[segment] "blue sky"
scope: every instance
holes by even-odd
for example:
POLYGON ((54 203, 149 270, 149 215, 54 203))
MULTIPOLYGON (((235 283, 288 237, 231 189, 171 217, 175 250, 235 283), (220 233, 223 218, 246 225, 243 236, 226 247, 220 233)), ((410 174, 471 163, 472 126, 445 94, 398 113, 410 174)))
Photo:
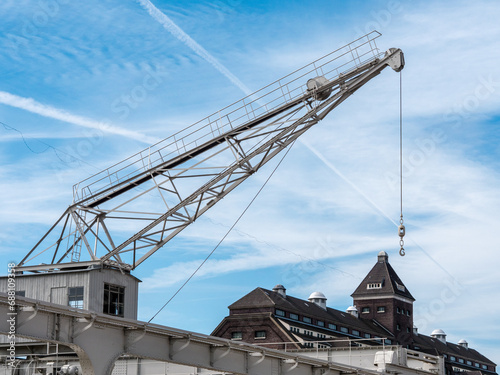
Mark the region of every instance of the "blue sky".
MULTIPOLYGON (((380 249, 389 252, 389 260, 415 298, 415 323, 423 334, 441 327, 453 343, 463 339, 498 364, 499 360, 498 273, 500 258, 496 239, 500 225, 500 184, 499 109, 500 91, 498 2, 492 1, 329 1, 301 2, 221 0, 213 1, 142 1, 72 2, 65 0, 7 1, 1 3, 0 62, 0 170, 1 207, 0 258, 3 264, 21 259, 72 201, 72 185, 233 102, 300 67, 375 29, 383 34, 377 45, 382 50, 397 46, 404 51, 407 64, 403 72, 405 145, 404 212, 407 231, 405 257, 399 257, 396 223, 399 217, 398 165, 399 75, 388 68, 312 129, 295 145, 251 208, 205 266, 154 320, 158 323, 209 334, 228 312, 227 306, 257 286, 270 288, 281 282, 289 294, 306 299, 313 290, 325 293, 329 306, 345 310, 353 301, 349 297, 375 262, 380 249)), ((136 270, 136 276, 142 279, 139 318, 146 321, 168 300, 219 241, 276 166, 276 160, 253 176, 203 217, 136 270)))

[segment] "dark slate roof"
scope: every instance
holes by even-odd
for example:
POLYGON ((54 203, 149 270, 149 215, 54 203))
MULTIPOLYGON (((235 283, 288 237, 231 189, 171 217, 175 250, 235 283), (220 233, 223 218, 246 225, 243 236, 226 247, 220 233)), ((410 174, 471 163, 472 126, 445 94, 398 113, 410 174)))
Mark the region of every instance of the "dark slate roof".
POLYGON ((374 297, 391 294, 392 295, 398 295, 412 300, 413 302, 415 300, 394 270, 388 261, 388 255, 384 252, 380 252, 378 256, 378 260, 377 262, 351 296, 354 298, 370 296, 370 297, 374 297), (382 287, 378 289, 368 289, 367 286, 370 283, 381 283, 382 287))
MULTIPOLYGON (((414 345, 418 346, 420 351, 426 352, 430 354, 439 355, 448 354, 448 361, 450 360, 449 356, 454 356, 458 359, 459 358, 488 365, 496 366, 496 364, 474 349, 470 348, 466 348, 454 343, 448 342, 445 343, 435 338, 420 334, 414 336, 414 345)), ((456 362, 456 366, 464 367, 464 364, 456 362)), ((471 371, 475 371, 475 368, 471 366, 471 371)), ((485 371, 482 368, 481 371, 485 371)))
MULTIPOLYGON (((362 332, 385 337, 390 336, 386 330, 371 320, 359 318, 357 318, 346 312, 327 307, 326 311, 314 303, 287 295, 284 299, 278 292, 261 288, 257 288, 252 291, 240 299, 229 306, 229 310, 234 310, 252 308, 256 309, 267 307, 272 307, 304 316, 317 320, 321 320, 327 323, 331 323, 349 328, 353 328, 362 332)), ((297 326, 308 326, 303 322, 284 318, 279 316, 276 318, 287 320, 297 326)), ((315 330, 321 329, 321 327, 314 325, 315 330)))

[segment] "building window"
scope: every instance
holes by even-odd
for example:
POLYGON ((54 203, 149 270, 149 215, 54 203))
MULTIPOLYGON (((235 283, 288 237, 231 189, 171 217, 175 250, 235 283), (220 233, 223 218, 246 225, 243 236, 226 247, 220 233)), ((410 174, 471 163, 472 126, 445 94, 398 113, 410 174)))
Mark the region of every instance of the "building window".
POLYGON ((342 327, 341 326, 340 331, 344 333, 348 333, 349 332, 348 328, 344 327, 342 327))
POLYGON ((242 332, 240 331, 235 331, 237 332, 232 332, 231 335, 231 339, 234 340, 241 340, 242 338, 242 332))
POLYGON ((282 310, 276 309, 276 315, 279 316, 285 316, 285 312, 282 310))
POLYGON ((398 314, 401 313, 401 310, 398 306, 397 308, 397 312, 398 314))
POLYGON ((407 334, 408 333, 410 333, 410 329, 408 326, 406 329, 407 334))
POLYGON ((84 307, 83 301, 84 299, 84 289, 83 285, 78 287, 69 287, 68 290, 68 305, 74 308, 83 309, 84 307))
POLYGON ((391 345, 392 344, 392 340, 388 339, 384 339, 386 340, 384 341, 386 345, 391 345))
POLYGON ((467 365, 472 365, 472 362, 468 360, 466 362, 467 365))
POLYGON ((395 282, 396 284, 397 289, 400 291, 405 292, 405 288, 404 285, 400 285, 399 283, 395 282))
POLYGON ((115 285, 104 283, 104 291, 103 312, 107 314, 123 317, 124 315, 124 293, 125 287, 115 285))
POLYGON ((485 370, 489 369, 488 368, 488 366, 486 365, 482 365, 482 368, 485 370))
POLYGON ((407 315, 407 316, 411 316, 411 314, 410 310, 408 310, 406 311, 407 315))
POLYGON ((333 330, 337 330, 337 326, 334 324, 329 323, 328 326, 328 328, 333 330))
POLYGON ((303 322, 307 323, 311 323, 312 322, 311 318, 307 317, 303 317, 303 322))
POLYGON ((296 320, 300 319, 298 318, 300 317, 296 314, 292 313, 290 313, 290 318, 296 320))
POLYGON ((255 331, 254 338, 257 339, 265 339, 266 337, 266 331, 262 330, 260 331, 255 331))
POLYGON ((360 332, 356 330, 352 330, 352 334, 356 336, 360 336, 360 332))
POLYGON ((367 289, 381 289, 382 287, 382 283, 368 283, 367 285, 367 289))
POLYGON ((479 368, 480 367, 479 363, 474 363, 474 366, 479 368))
POLYGON ((450 356, 450 361, 454 361, 457 359, 453 356, 450 356))
POLYGON ((385 311, 385 306, 378 306, 377 309, 377 313, 384 313, 385 311))
POLYGON ((401 327, 398 323, 396 326, 397 331, 400 331, 401 329, 401 327))
POLYGON ((15 291, 15 294, 16 296, 25 297, 25 291, 15 291))
POLYGON ((365 333, 364 336, 366 338, 371 338, 371 335, 369 333, 365 333))
POLYGON ((295 327, 292 327, 290 328, 291 332, 296 333, 300 333, 300 332, 299 328, 295 327))
POLYGON ((364 313, 369 313, 370 311, 370 307, 363 307, 361 312, 364 313))
POLYGON ((464 359, 460 358, 459 357, 458 362, 463 364, 464 363, 464 359))
POLYGON ((325 326, 325 323, 322 321, 317 321, 317 325, 323 327, 325 326))

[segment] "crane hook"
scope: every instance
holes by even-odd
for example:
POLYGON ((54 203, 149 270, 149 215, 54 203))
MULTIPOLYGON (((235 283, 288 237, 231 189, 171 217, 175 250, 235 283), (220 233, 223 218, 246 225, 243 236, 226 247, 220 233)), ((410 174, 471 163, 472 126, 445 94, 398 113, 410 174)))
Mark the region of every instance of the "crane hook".
POLYGON ((398 227, 398 232, 400 239, 399 244, 400 242, 400 249, 399 253, 401 256, 405 256, 404 243, 403 237, 405 236, 405 227, 403 224, 403 222, 401 218, 401 223, 398 227))

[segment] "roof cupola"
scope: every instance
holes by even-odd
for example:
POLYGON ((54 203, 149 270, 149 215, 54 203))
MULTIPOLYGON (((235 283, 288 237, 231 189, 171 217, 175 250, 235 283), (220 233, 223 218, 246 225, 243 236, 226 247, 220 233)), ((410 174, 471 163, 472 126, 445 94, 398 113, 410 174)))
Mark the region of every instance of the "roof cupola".
POLYGON ((327 299, 323 293, 319 292, 314 292, 309 296, 308 301, 314 303, 320 307, 325 310, 327 309, 326 305, 326 301, 327 299))
POLYGON ((384 251, 380 251, 378 254, 378 262, 387 263, 388 263, 388 254, 384 251))
POLYGON ((436 329, 431 333, 431 337, 437 339, 446 344, 446 335, 444 331, 440 329, 436 329))
POLYGON ((277 284, 272 290, 277 293, 284 298, 286 298, 286 289, 283 285, 279 284, 277 284))

